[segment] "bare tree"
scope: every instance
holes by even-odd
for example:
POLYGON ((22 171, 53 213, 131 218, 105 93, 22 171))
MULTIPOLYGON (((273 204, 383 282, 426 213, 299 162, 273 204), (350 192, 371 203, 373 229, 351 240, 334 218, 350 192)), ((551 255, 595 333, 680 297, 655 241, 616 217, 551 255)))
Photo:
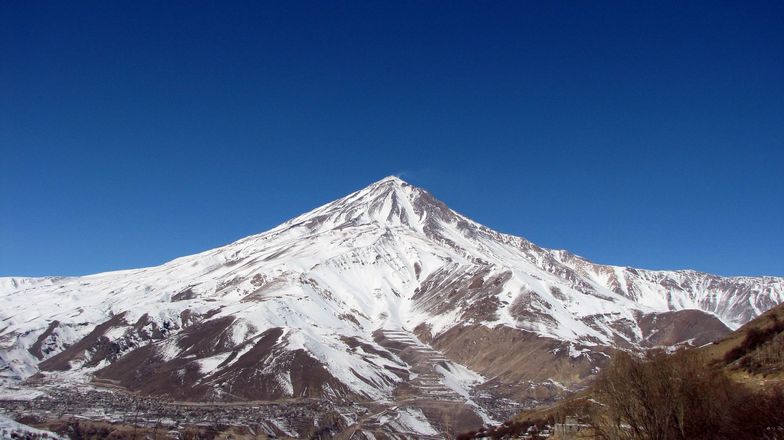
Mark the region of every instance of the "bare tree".
POLYGON ((652 352, 644 359, 622 352, 617 354, 596 383, 595 395, 600 404, 594 407, 593 422, 597 438, 605 440, 687 440, 771 438, 775 439, 784 438, 784 413, 780 406, 784 401, 784 394, 779 390, 766 393, 754 392, 742 384, 731 381, 723 370, 709 368, 705 360, 695 353, 680 352, 670 355, 660 352, 652 352), (749 412, 750 406, 757 409, 749 412))

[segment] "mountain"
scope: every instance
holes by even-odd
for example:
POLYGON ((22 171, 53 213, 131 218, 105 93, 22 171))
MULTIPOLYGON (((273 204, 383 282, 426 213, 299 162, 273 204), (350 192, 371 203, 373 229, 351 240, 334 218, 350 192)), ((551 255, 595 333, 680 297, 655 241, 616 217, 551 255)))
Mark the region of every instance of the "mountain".
POLYGON ((607 422, 625 425, 628 430, 622 438, 650 438, 654 429, 658 430, 658 438, 758 439, 765 438, 781 438, 784 431, 784 363, 784 304, 780 304, 719 339, 699 347, 686 347, 680 350, 664 352, 656 350, 640 356, 628 356, 626 352, 615 352, 616 358, 603 368, 599 378, 590 386, 552 404, 526 410, 502 424, 461 433, 459 439, 476 439, 519 438, 534 425, 539 429, 552 429, 555 424, 570 424, 581 433, 577 438, 594 438, 607 432, 607 422), (662 433, 674 419, 663 416, 668 410, 686 416, 677 421, 679 433, 662 433), (629 427, 639 424, 641 418, 662 424, 635 431, 629 427), (632 410, 616 412, 619 407, 632 410))
MULTIPOLYGON (((0 371, 8 388, 27 378, 27 383, 90 384, 185 401, 283 402, 306 398, 364 409, 341 409, 329 428, 333 434, 350 429, 380 435, 439 435, 506 418, 523 407, 554 398, 589 381, 613 348, 643 349, 647 347, 709 343, 784 301, 784 277, 723 277, 692 271, 654 271, 596 264, 566 251, 544 249, 522 238, 495 232, 455 212, 426 191, 390 176, 361 190, 288 221, 271 230, 216 249, 170 261, 162 266, 77 277, 0 278, 0 371), (370 405, 381 411, 362 416, 370 405)), ((277 435, 303 436, 305 427, 296 428, 289 419, 264 428, 277 435)))

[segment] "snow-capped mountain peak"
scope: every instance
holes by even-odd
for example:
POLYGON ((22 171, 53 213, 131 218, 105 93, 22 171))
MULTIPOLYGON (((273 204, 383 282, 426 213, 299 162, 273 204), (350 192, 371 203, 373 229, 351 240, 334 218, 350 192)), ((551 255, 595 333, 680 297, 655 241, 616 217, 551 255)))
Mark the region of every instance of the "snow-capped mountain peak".
POLYGON ((266 231, 222 247, 177 259, 156 267, 69 278, 0 278, 0 372, 9 377, 26 377, 38 371, 72 371, 86 378, 97 377, 143 393, 168 393, 186 399, 219 398, 277 399, 299 396, 393 400, 413 381, 428 379, 419 392, 430 393, 439 386, 449 396, 464 396, 483 420, 490 416, 469 396, 487 377, 514 382, 510 389, 530 389, 530 380, 574 381, 593 370, 603 346, 638 348, 687 342, 702 344, 784 301, 784 279, 772 277, 725 278, 689 271, 654 271, 596 264, 568 252, 543 249, 525 239, 495 232, 455 212, 427 192, 392 175, 266 231), (519 358, 512 347, 538 355, 519 358), (162 386, 170 380, 177 388, 162 386))
POLYGON ((395 176, 389 176, 344 197, 324 205, 284 223, 280 228, 303 227, 314 232, 321 230, 346 228, 373 224, 387 228, 404 227, 423 233, 435 221, 447 222, 455 221, 459 216, 424 190, 410 184, 395 176))

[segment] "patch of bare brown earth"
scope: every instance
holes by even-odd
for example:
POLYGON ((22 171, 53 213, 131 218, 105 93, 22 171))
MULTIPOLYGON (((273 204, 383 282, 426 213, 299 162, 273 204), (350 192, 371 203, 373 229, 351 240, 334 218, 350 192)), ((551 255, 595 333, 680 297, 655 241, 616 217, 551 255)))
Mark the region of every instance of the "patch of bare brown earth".
POLYGON ((572 389, 582 386, 590 382, 599 367, 606 361, 607 357, 603 352, 609 349, 592 347, 592 350, 580 350, 582 347, 540 336, 533 333, 504 326, 492 328, 480 325, 468 325, 455 327, 431 340, 431 345, 442 352, 450 359, 467 366, 492 380, 481 386, 497 394, 523 401, 531 399, 546 400, 562 395, 565 391, 560 385, 572 389))
POLYGON ((39 364, 39 369, 45 371, 65 371, 71 369, 71 361, 86 360, 86 366, 95 366, 102 360, 116 353, 116 348, 109 339, 104 336, 110 329, 126 325, 125 316, 125 312, 115 315, 107 321, 96 326, 90 333, 75 344, 54 356, 44 361, 39 364), (85 354, 91 352, 90 358, 86 359, 85 354))
POLYGON ((714 341, 730 333, 730 329, 713 315, 697 310, 682 310, 653 314, 639 314, 636 318, 643 335, 641 345, 649 347, 660 346, 672 346, 685 343, 695 346, 700 346, 714 341))

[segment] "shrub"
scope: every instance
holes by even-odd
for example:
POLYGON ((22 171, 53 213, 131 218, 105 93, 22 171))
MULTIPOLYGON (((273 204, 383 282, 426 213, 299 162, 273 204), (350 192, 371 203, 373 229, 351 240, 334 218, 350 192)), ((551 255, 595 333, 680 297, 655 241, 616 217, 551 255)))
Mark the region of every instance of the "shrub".
POLYGON ((701 358, 693 353, 677 353, 672 356, 656 352, 643 359, 622 352, 617 354, 596 383, 595 396, 601 404, 594 408, 593 423, 597 438, 609 440, 633 440, 784 439, 784 392, 780 389, 755 393, 743 385, 730 380, 723 371, 709 369, 701 358))
POLYGON ((747 331, 746 335, 740 345, 732 349, 725 354, 724 360, 727 364, 734 362, 749 353, 755 350, 767 342, 771 340, 784 330, 784 322, 778 320, 775 315, 771 315, 772 324, 768 327, 762 328, 752 328, 747 331))

